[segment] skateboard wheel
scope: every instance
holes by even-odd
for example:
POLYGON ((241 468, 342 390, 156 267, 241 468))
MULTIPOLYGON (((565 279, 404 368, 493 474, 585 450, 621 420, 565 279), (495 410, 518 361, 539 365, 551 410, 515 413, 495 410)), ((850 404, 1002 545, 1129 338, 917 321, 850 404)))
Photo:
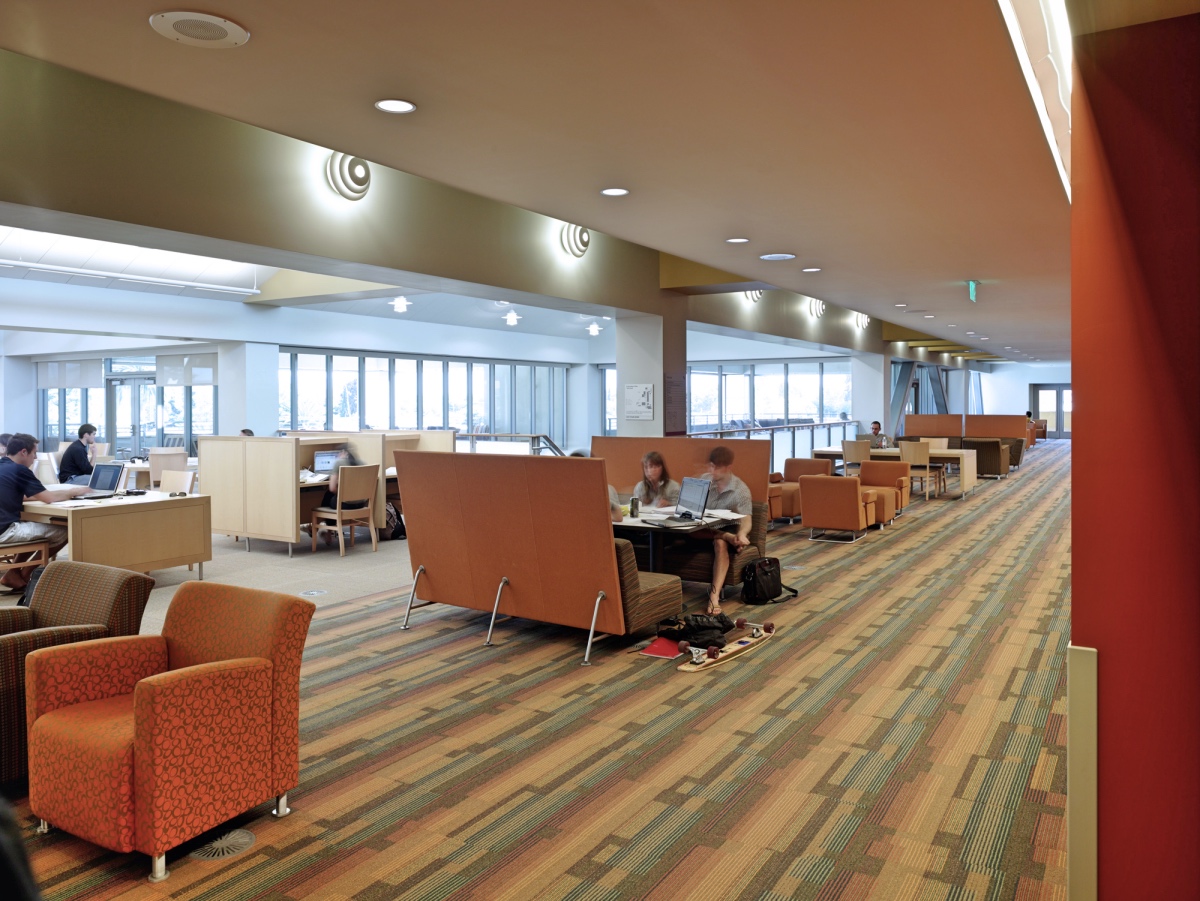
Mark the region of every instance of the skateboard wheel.
POLYGON ((689 642, 685 640, 678 641, 678 650, 682 653, 687 653, 691 647, 689 642))
POLYGON ((739 629, 743 629, 747 624, 747 620, 744 618, 738 618, 735 622, 735 627, 739 629))
POLYGON ((773 634, 775 630, 775 626, 773 622, 768 622, 763 625, 764 631, 768 634, 773 634))
POLYGON ((709 646, 707 650, 707 654, 708 658, 716 660, 720 655, 720 649, 715 646, 709 646))

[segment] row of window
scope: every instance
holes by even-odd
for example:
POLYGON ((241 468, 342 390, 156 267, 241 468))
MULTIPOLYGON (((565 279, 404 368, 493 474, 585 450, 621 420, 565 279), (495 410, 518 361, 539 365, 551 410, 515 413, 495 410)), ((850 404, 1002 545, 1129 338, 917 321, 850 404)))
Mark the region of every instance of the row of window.
POLYGON ((41 390, 42 450, 54 451, 62 441, 70 442, 76 438, 80 426, 86 422, 97 426, 99 442, 110 443, 110 453, 115 456, 126 456, 154 446, 183 446, 194 450, 196 437, 217 434, 217 390, 215 386, 157 386, 151 378, 108 379, 104 388, 58 388, 41 390))
POLYGON ((566 367, 561 365, 536 365, 494 361, 481 362, 443 359, 325 354, 294 350, 279 353, 279 427, 283 429, 324 430, 451 428, 464 433, 493 434, 501 433, 546 434, 560 444, 566 441, 566 367))

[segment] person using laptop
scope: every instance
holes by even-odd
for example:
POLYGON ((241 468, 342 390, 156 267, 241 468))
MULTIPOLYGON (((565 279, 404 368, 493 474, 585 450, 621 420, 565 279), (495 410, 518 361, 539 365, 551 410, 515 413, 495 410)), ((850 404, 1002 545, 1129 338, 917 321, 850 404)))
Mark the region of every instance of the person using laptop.
MULTIPOLYGON (((88 493, 90 489, 85 485, 62 485, 49 490, 37 479, 31 468, 36 459, 38 440, 30 435, 17 432, 8 439, 5 456, 0 459, 0 553, 3 553, 3 545, 38 540, 47 540, 51 558, 66 545, 68 532, 66 526, 21 521, 24 500, 34 500, 49 504, 88 493)), ((33 567, 8 570, 0 579, 0 583, 10 588, 20 590, 26 586, 33 567)))
POLYGON ((706 510, 727 510, 740 514, 742 518, 723 527, 695 533, 695 537, 713 541, 714 563, 707 610, 709 614, 721 614, 720 588, 724 583, 732 559, 738 551, 749 544, 753 507, 750 491, 744 482, 733 473, 734 454, 728 447, 721 445, 710 451, 707 478, 711 483, 706 510))
POLYGON ((881 423, 878 421, 872 421, 870 434, 866 437, 871 443, 870 445, 872 449, 880 449, 889 447, 889 437, 881 432, 881 423))
POLYGON ((635 486, 634 493, 642 507, 647 508, 674 506, 679 502, 680 485, 670 478, 663 456, 658 451, 649 451, 642 457, 643 480, 635 486))
POLYGON ((88 422, 79 427, 77 440, 71 443, 62 456, 59 466, 59 480, 64 484, 88 484, 95 464, 95 440, 98 428, 88 422))
MULTIPOLYGON (((328 487, 324 494, 321 505, 325 507, 336 507, 338 487, 338 472, 341 466, 362 465, 362 461, 355 456, 349 444, 345 443, 337 447, 337 457, 330 463, 328 487)), ((353 509, 366 507, 368 502, 364 500, 343 503, 343 509, 353 509)), ((332 545, 336 534, 328 528, 324 528, 322 532, 326 545, 332 545)))

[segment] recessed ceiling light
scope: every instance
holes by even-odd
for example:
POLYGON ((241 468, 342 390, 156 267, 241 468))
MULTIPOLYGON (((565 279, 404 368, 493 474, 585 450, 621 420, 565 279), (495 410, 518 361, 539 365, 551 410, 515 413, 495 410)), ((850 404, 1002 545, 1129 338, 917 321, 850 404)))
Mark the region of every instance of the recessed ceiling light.
POLYGON ((732 238, 725 239, 725 243, 736 244, 741 244, 748 243, 750 239, 745 237, 730 237, 732 238))
POLYGON ((823 271, 817 267, 802 268, 802 272, 807 273, 817 273, 823 271))
POLYGON ((760 255, 760 259, 764 261, 784 261, 796 259, 796 255, 791 253, 777 252, 760 255))
POLYGON ((516 326, 518 322, 522 317, 517 314, 515 310, 510 310, 503 318, 509 326, 516 326))
POLYGON ((956 324, 948 324, 947 327, 949 328, 953 328, 957 327, 956 324))
POLYGON ((613 318, 609 316, 602 316, 601 318, 604 320, 610 320, 613 318))
POLYGON ((588 325, 587 330, 590 335, 594 337, 599 335, 599 334, 602 329, 594 322, 593 322, 588 325))
POLYGON ((973 331, 968 331, 967 330, 966 335, 971 336, 975 335, 975 332, 973 331))
POLYGON ((989 340, 989 338, 987 337, 980 337, 979 340, 984 341, 989 340))
POLYGON ((929 318, 931 319, 936 317, 932 314, 925 314, 923 318, 929 318))
POLYGON ((1008 350, 1012 350, 1012 348, 1008 346, 1006 346, 1002 349, 1008 350))
POLYGON ((602 195, 613 197, 625 196, 630 193, 628 189, 617 187, 611 187, 600 190, 602 195))
POLYGON ((416 104, 410 101, 399 99, 384 99, 378 101, 374 104, 377 109, 383 112, 394 114, 405 114, 410 113, 416 110, 416 104))
POLYGON ((899 308, 903 308, 908 306, 904 303, 898 303, 893 306, 895 306, 899 308))
POLYGON ((405 313, 411 304, 406 297, 402 296, 394 298, 390 303, 396 313, 405 313))

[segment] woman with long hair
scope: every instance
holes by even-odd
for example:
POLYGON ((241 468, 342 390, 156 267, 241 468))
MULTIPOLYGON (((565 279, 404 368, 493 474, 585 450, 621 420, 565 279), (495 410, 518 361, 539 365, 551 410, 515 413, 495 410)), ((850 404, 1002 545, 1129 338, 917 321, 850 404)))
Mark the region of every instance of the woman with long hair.
POLYGON ((671 480, 664 459, 658 451, 649 451, 642 457, 643 480, 636 485, 634 492, 642 506, 649 507, 657 507, 674 506, 679 502, 680 484, 671 480))

